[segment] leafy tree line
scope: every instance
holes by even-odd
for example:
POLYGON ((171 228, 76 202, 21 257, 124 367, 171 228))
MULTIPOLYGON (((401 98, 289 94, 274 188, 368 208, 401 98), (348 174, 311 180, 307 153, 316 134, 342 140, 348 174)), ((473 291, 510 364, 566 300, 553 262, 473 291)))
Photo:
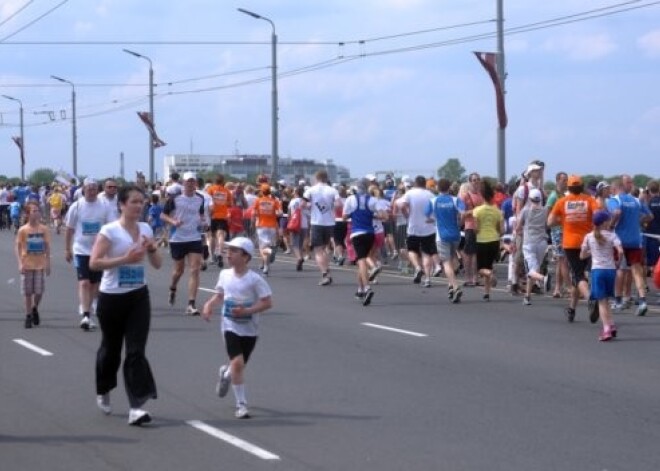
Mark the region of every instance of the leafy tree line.
MULTIPOLYGON (((468 174, 458 158, 449 158, 443 165, 438 168, 436 173, 438 178, 446 178, 453 182, 466 182, 468 174)), ((645 174, 637 174, 632 176, 635 187, 644 188, 650 180, 654 179, 653 177, 645 174)), ((620 175, 607 177, 603 175, 596 175, 589 174, 585 175, 581 175, 586 185, 590 180, 605 181, 611 182, 613 179, 620 178, 620 175)), ((554 189, 555 185, 555 174, 550 174, 546 171, 545 178, 545 189, 550 190, 554 189)), ((510 186, 515 185, 520 175, 514 175, 506 182, 510 186)), ((482 177, 496 183, 498 178, 485 175, 482 175, 482 177)))

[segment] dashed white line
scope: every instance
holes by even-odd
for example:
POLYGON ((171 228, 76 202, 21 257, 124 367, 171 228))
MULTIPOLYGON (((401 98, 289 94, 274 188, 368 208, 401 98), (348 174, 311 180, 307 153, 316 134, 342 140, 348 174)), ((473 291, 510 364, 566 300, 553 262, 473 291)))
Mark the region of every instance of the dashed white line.
POLYGON ((14 342, 43 356, 53 356, 53 353, 41 348, 22 339, 13 339, 14 342))
POLYGON ((201 421, 196 420, 186 421, 191 426, 209 435, 224 441, 232 445, 258 457, 264 460, 280 460, 279 456, 237 437, 207 424, 201 421))
POLYGON ((365 322, 361 325, 378 329, 399 333, 416 337, 427 337, 427 334, 411 331, 400 329, 382 325, 365 322))

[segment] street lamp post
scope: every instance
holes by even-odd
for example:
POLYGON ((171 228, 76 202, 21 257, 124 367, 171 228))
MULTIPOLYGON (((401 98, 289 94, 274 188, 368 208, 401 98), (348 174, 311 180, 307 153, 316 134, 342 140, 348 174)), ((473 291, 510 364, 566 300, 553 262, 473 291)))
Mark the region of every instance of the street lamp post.
POLYGON ((272 172, 271 181, 276 182, 278 177, 279 169, 278 142, 278 102, 277 79, 277 37, 274 23, 268 18, 242 8, 238 8, 237 10, 254 18, 263 20, 269 22, 272 28, 271 44, 272 48, 272 91, 271 95, 272 101, 271 117, 272 133, 272 172))
POLYGON ((20 145, 19 147, 21 163, 21 180, 25 182, 25 151, 24 128, 24 111, 23 106, 21 100, 7 95, 1 95, 5 98, 19 103, 20 115, 20 145))
POLYGON ((77 178, 78 173, 77 170, 77 138, 76 115, 76 96, 75 87, 74 83, 70 81, 57 76, 51 75, 51 78, 64 83, 71 85, 72 89, 72 142, 73 176, 77 178))
MULTIPOLYGON (((154 97, 153 68, 152 60, 148 57, 133 51, 124 48, 123 51, 133 56, 147 60, 149 64, 149 113, 152 126, 155 128, 155 121, 153 101, 154 97)), ((149 182, 155 183, 154 164, 154 158, 155 148, 153 136, 149 132, 149 182)))

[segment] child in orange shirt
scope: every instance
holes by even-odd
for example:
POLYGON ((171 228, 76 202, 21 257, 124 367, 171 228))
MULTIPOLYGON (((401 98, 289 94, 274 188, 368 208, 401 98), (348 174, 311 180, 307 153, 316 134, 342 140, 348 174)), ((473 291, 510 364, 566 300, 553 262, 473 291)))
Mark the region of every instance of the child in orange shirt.
POLYGON ((50 275, 50 250, 51 238, 48 226, 41 223, 41 215, 38 203, 31 201, 26 204, 25 209, 28 222, 17 231, 15 247, 19 271, 21 275, 21 290, 24 297, 26 313, 25 328, 31 328, 40 324, 38 308, 45 289, 45 275, 50 275))

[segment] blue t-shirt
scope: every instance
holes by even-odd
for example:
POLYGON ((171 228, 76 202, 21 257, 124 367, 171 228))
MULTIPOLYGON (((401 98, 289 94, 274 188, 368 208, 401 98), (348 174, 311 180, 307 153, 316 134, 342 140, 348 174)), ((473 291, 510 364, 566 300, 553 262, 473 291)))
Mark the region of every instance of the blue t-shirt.
POLYGON ((24 186, 20 186, 14 189, 14 195, 15 201, 16 201, 22 206, 26 201, 27 197, 30 192, 29 188, 24 186))
POLYGON ((152 229, 159 228, 163 227, 163 223, 161 217, 163 210, 163 206, 159 204, 152 204, 148 210, 148 215, 152 229))
POLYGON ((465 206, 462 199, 446 194, 441 194, 431 199, 427 206, 426 213, 427 217, 433 216, 435 218, 438 235, 442 241, 451 242, 460 242, 460 236, 459 215, 465 211, 465 206))
POLYGON ((649 200, 648 207, 650 211, 653 216, 653 220, 648 224, 647 232, 655 234, 660 234, 660 196, 654 196, 649 200))
POLYGON ((608 210, 612 211, 616 210, 620 210, 620 215, 614 231, 621 241, 623 248, 641 248, 642 244, 642 233, 640 224, 641 216, 650 213, 649 209, 641 204, 636 198, 626 193, 622 193, 608 200, 608 210))
POLYGON ((10 204, 10 217, 13 218, 18 218, 20 215, 21 208, 21 204, 19 202, 15 201, 11 203, 10 204))

